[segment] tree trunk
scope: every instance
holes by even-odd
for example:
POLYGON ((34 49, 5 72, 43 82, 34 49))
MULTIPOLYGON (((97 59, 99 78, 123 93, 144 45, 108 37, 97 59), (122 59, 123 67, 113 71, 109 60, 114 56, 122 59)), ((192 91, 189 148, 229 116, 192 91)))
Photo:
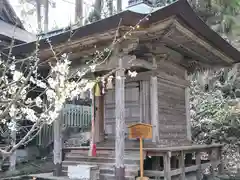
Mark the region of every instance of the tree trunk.
POLYGON ((75 0, 75 22, 79 24, 81 27, 83 24, 83 0, 75 0))
POLYGON ((49 22, 48 23, 49 17, 49 2, 50 1, 46 0, 43 2, 45 3, 44 6, 44 31, 45 33, 48 32, 48 28, 49 22))

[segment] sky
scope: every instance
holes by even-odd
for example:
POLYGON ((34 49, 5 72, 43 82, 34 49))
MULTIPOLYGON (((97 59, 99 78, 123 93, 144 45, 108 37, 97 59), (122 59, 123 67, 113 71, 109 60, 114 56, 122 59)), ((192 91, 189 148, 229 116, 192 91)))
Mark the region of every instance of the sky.
MULTIPOLYGON (((49 0, 51 1, 55 1, 56 5, 56 7, 54 8, 50 8, 49 11, 49 29, 51 29, 57 26, 59 28, 65 27, 72 23, 69 23, 74 21, 75 9, 75 0, 49 0)), ((20 14, 23 9, 26 10, 33 9, 32 5, 26 3, 24 6, 19 3, 19 0, 9 0, 10 2, 17 14, 21 19, 25 19, 25 21, 24 25, 27 30, 31 32, 36 32, 37 27, 37 23, 36 12, 35 14, 30 16, 24 17, 20 14)), ((87 11, 91 10, 94 0, 84 0, 84 10, 89 10, 87 11)), ((127 5, 127 1, 129 0, 123 0, 123 10, 127 5)), ((85 11, 84 13, 86 14, 89 13, 85 11)))

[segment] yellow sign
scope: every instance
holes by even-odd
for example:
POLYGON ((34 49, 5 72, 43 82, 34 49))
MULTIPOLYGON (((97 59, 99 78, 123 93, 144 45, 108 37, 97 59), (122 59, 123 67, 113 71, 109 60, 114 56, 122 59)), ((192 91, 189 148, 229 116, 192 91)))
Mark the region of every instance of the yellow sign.
POLYGON ((152 125, 148 124, 141 123, 137 123, 132 125, 131 125, 127 128, 129 128, 129 138, 139 138, 140 144, 140 177, 137 178, 137 180, 147 180, 150 178, 143 176, 144 169, 143 164, 143 139, 151 139, 152 137, 152 125))
POLYGON ((129 138, 131 139, 136 138, 151 139, 152 139, 152 125, 148 124, 141 123, 138 123, 131 125, 127 128, 129 128, 129 138))

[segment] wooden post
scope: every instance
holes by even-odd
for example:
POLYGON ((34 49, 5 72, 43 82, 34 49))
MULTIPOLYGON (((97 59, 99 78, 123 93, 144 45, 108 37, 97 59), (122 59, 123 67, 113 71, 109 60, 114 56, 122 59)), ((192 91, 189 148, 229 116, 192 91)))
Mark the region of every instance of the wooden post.
MULTIPOLYGON (((16 132, 17 134, 16 127, 16 123, 13 119, 12 121, 12 126, 13 126, 11 130, 11 144, 13 147, 16 143, 16 132)), ((16 158, 17 154, 16 156, 16 150, 11 154, 10 159, 10 171, 15 171, 16 169, 16 162, 17 156, 16 158)))
POLYGON ((164 155, 164 180, 171 180, 171 163, 170 165, 171 152, 166 152, 164 155))
POLYGON ((201 165, 201 155, 199 151, 197 151, 196 154, 196 164, 198 167, 196 176, 197 180, 201 180, 202 179, 202 175, 201 172, 202 174, 201 165))
POLYGON ((94 132, 94 137, 95 135, 94 139, 95 144, 96 143, 100 142, 100 110, 99 112, 100 108, 99 110, 100 100, 100 96, 96 97, 95 96, 96 111, 95 121, 94 126, 95 131, 94 132))
POLYGON ((75 22, 81 26, 83 25, 83 0, 75 0, 75 22))
POLYGON ((49 1, 47 0, 45 0, 44 7, 44 31, 45 33, 48 32, 49 20, 49 1))
POLYGON ((217 153, 215 148, 212 148, 209 153, 210 154, 210 158, 211 166, 210 170, 212 177, 215 177, 216 175, 215 171, 216 165, 217 156, 216 158, 217 155, 216 153, 217 153))
POLYGON ((115 145, 115 156, 116 160, 115 165, 115 179, 118 180, 124 180, 125 178, 125 170, 124 161, 125 141, 125 93, 124 89, 125 83, 125 78, 122 60, 120 57, 118 64, 119 62, 119 70, 116 71, 115 77, 116 81, 115 90, 115 106, 116 126, 115 145))
POLYGON ((93 153, 93 148, 95 147, 93 147, 95 143, 95 112, 96 114, 95 110, 96 112, 95 103, 96 98, 95 95, 93 88, 90 93, 92 101, 91 114, 91 136, 90 145, 89 152, 89 156, 92 156, 93 155, 92 151, 93 153))
POLYGON ((58 119, 57 119, 53 122, 54 130, 54 151, 53 149, 54 157, 54 161, 55 169, 53 173, 54 176, 61 176, 62 174, 62 128, 61 130, 62 121, 61 112, 60 115, 58 119))
POLYGON ((150 86, 149 81, 140 81, 140 111, 141 113, 140 122, 144 123, 151 124, 150 113, 149 103, 150 98, 150 94, 149 89, 150 91, 149 84, 150 86))
POLYGON ((157 78, 156 76, 152 76, 150 82, 150 86, 151 90, 150 99, 151 105, 150 103, 151 109, 151 122, 153 126, 153 137, 152 141, 158 143, 159 141, 159 129, 158 125, 159 121, 158 112, 158 85, 157 78))
POLYGON ((140 140, 140 177, 143 178, 144 167, 143 164, 144 166, 143 155, 143 139, 141 136, 139 140, 140 140))
MULTIPOLYGON (((186 87, 185 90, 185 100, 186 116, 187 132, 187 137, 188 141, 192 142, 191 126, 190 111, 189 97, 190 93, 189 87, 186 87)), ((185 79, 188 80, 189 80, 188 75, 186 70, 185 75, 185 79)))
POLYGON ((185 180, 185 153, 182 151, 181 150, 180 157, 180 164, 179 162, 181 170, 181 174, 180 177, 181 175, 181 180, 185 180))
POLYGON ((218 169, 218 173, 221 174, 225 173, 224 172, 224 165, 222 157, 222 147, 219 147, 218 150, 218 159, 220 162, 218 169))
POLYGON ((98 98, 100 98, 99 101, 99 108, 98 106, 99 112, 99 121, 100 119, 99 126, 99 134, 100 132, 99 136, 100 136, 99 138, 100 142, 104 140, 105 135, 104 130, 104 95, 103 95, 98 98))
POLYGON ((104 140, 104 95, 102 95, 98 97, 95 97, 96 108, 97 110, 96 109, 95 125, 95 143, 96 143, 100 142, 104 140))
POLYGON ((117 0, 117 13, 120 13, 122 10, 122 0, 117 0))

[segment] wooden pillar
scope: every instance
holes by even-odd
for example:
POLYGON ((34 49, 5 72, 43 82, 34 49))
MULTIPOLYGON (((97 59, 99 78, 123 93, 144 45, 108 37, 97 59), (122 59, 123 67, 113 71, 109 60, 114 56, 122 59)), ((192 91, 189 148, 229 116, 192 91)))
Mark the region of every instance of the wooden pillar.
POLYGON ((54 156, 54 162, 55 168, 53 174, 55 176, 61 176, 62 174, 62 118, 60 113, 60 117, 53 122, 54 129, 53 127, 54 133, 54 148, 53 152, 54 156))
POLYGON ((104 97, 105 97, 103 94, 101 97, 100 95, 99 104, 99 121, 100 119, 99 128, 99 138, 100 142, 104 140, 105 135, 104 128, 104 111, 105 113, 104 108, 104 97))
POLYGON ((179 164, 181 171, 181 175, 180 176, 181 178, 179 179, 184 180, 185 180, 185 154, 182 150, 180 154, 180 159, 179 164))
POLYGON ((82 26, 83 24, 83 0, 75 0, 75 22, 79 24, 79 26, 82 26))
POLYGON ((149 104, 150 94, 149 89, 150 91, 149 85, 149 81, 141 81, 140 84, 140 111, 141 115, 140 118, 140 122, 145 123, 151 124, 150 116, 150 112, 148 111, 150 111, 149 104))
POLYGON ((170 163, 171 156, 171 152, 166 152, 164 155, 164 180, 171 180, 171 161, 170 163))
POLYGON ((115 87, 115 108, 116 126, 115 145, 115 179, 118 180, 124 180, 125 178, 125 170, 124 161, 125 141, 125 92, 124 88, 125 84, 125 78, 123 66, 121 56, 118 63, 120 69, 116 71, 115 78, 116 82, 115 87))
POLYGON ((100 100, 100 96, 96 97, 95 95, 95 107, 96 109, 95 114, 96 112, 94 127, 94 132, 95 130, 94 135, 94 142, 96 143, 100 142, 100 130, 99 132, 100 128, 99 130, 100 126, 99 128, 100 123, 100 119, 99 115, 100 115, 99 107, 100 103, 99 105, 100 100))
MULTIPOLYGON (((17 132, 16 130, 17 126, 16 128, 16 124, 15 120, 12 120, 11 135, 11 144, 13 147, 16 143, 16 136, 17 132)), ((16 162, 17 158, 16 149, 11 155, 9 159, 10 161, 10 168, 9 166, 10 171, 15 171, 16 169, 16 162)))
POLYGON ((198 168, 197 167, 197 171, 196 176, 197 180, 201 180, 202 179, 202 175, 201 162, 201 155, 199 151, 197 151, 196 154, 196 164, 198 168))
MULTIPOLYGON (((190 111, 190 104, 189 100, 190 92, 189 87, 186 87, 185 90, 185 101, 186 113, 186 117, 187 133, 187 138, 191 143, 192 141, 191 126, 190 111)), ((189 80, 188 75, 186 70, 185 75, 185 79, 188 80, 189 80)))
POLYGON ((104 95, 102 95, 98 97, 95 97, 96 109, 97 109, 96 111, 95 124, 93 125, 95 125, 94 129, 95 127, 95 141, 96 143, 100 142, 104 140, 104 95))
POLYGON ((48 32, 49 20, 49 2, 50 1, 46 0, 44 2, 44 31, 45 33, 48 32))
POLYGON ((153 137, 152 141, 156 143, 160 142, 159 141, 159 123, 158 106, 158 81, 156 76, 151 76, 150 83, 150 99, 151 115, 151 122, 153 126, 153 137))
POLYGON ((122 0, 117 0, 117 13, 120 13, 122 10, 122 0))
POLYGON ((218 173, 220 174, 223 174, 224 172, 224 165, 222 157, 222 148, 224 147, 219 147, 218 150, 218 159, 220 162, 218 169, 218 173))
POLYGON ((211 165, 210 172, 212 177, 215 177, 216 176, 215 169, 217 166, 216 161, 217 163, 217 149, 214 148, 209 151, 211 165))

